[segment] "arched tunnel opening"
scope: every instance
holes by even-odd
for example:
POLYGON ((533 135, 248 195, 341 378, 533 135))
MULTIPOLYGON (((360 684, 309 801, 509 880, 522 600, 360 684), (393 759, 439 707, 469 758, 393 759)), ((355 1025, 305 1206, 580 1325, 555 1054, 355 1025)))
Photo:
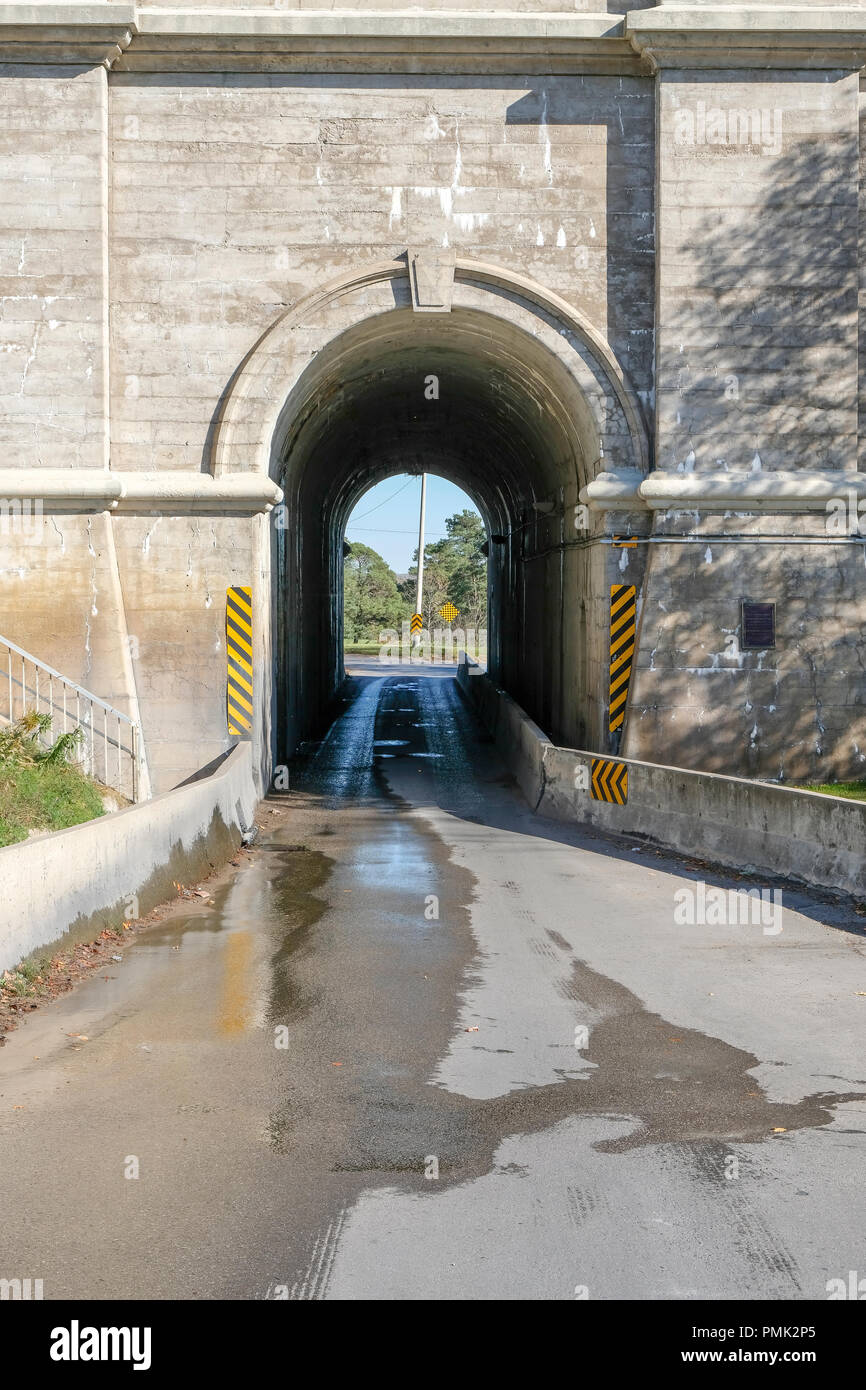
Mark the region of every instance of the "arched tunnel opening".
POLYGON ((345 657, 373 657, 381 664, 455 664, 464 651, 484 669, 487 663, 488 560, 491 534, 473 498, 450 480, 436 473, 394 474, 360 494, 347 523, 344 542, 343 640, 345 657), (419 574, 419 524, 423 516, 424 560, 419 574), (417 612, 421 618, 421 631, 412 631, 411 620, 417 612))
POLYGON ((591 583, 591 552, 575 542, 574 517, 580 486, 593 472, 599 453, 597 426, 585 396, 563 363, 530 333, 496 316, 466 307, 428 316, 399 306, 360 322, 332 339, 301 374, 287 403, 280 480, 293 525, 274 534, 276 689, 275 753, 289 758, 302 740, 321 733, 343 678, 343 542, 347 520, 362 495, 375 483, 397 473, 434 473, 453 481, 473 499, 485 522, 489 541, 487 659, 490 674, 555 741, 586 747, 593 728, 592 659, 587 629, 591 583))

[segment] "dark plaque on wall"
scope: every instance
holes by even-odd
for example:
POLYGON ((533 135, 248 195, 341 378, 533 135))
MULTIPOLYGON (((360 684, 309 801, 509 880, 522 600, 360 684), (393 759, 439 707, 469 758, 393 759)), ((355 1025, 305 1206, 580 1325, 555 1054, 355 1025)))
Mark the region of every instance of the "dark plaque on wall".
POLYGON ((775 647, 775 602, 756 602, 743 600, 741 607, 741 649, 763 649, 775 647))

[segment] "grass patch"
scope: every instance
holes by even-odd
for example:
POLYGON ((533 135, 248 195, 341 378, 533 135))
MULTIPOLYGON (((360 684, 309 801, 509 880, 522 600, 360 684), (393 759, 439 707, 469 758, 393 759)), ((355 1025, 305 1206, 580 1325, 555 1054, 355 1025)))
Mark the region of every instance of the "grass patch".
POLYGON ((866 800, 866 781, 853 781, 827 784, 805 784, 802 789, 825 794, 860 800, 866 800))
POLYGON ((34 998, 42 992, 39 988, 43 984, 51 969, 51 959, 47 956, 30 956, 23 961, 12 971, 6 971, 0 979, 0 995, 10 995, 14 999, 34 998))
POLYGON ((25 840, 31 831, 48 831, 67 828, 103 815, 104 809, 100 793, 95 784, 75 767, 61 764, 23 766, 0 761, 0 847, 25 840))
POLYGON ((66 761, 77 741, 71 734, 63 735, 47 748, 43 740, 51 725, 48 716, 30 714, 0 730, 0 847, 26 840, 28 833, 64 829, 105 814, 99 787, 75 766, 66 761))

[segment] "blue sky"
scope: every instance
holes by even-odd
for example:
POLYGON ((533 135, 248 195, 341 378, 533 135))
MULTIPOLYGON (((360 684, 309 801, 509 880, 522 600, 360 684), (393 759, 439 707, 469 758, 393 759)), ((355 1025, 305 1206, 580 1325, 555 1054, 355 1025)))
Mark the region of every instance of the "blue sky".
MULTIPOLYGON (((421 483, 420 476, 395 475, 372 487, 357 503, 347 526, 346 537, 350 543, 355 540, 376 550, 396 573, 407 573, 417 547, 421 483)), ((427 478, 426 540, 431 542, 446 535, 445 518, 467 508, 477 513, 477 508, 460 488, 440 477, 428 473, 427 478)))

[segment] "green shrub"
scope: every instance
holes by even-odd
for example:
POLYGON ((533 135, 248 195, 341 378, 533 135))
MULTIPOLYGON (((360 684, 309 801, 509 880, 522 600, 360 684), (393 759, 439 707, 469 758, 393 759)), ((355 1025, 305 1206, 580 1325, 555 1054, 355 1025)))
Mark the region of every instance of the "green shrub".
POLYGON ((50 730, 51 716, 28 711, 22 718, 0 729, 0 847, 24 840, 31 831, 47 831, 66 828, 105 814, 100 789, 68 758, 83 736, 80 729, 62 735, 48 746, 44 741, 50 730))

